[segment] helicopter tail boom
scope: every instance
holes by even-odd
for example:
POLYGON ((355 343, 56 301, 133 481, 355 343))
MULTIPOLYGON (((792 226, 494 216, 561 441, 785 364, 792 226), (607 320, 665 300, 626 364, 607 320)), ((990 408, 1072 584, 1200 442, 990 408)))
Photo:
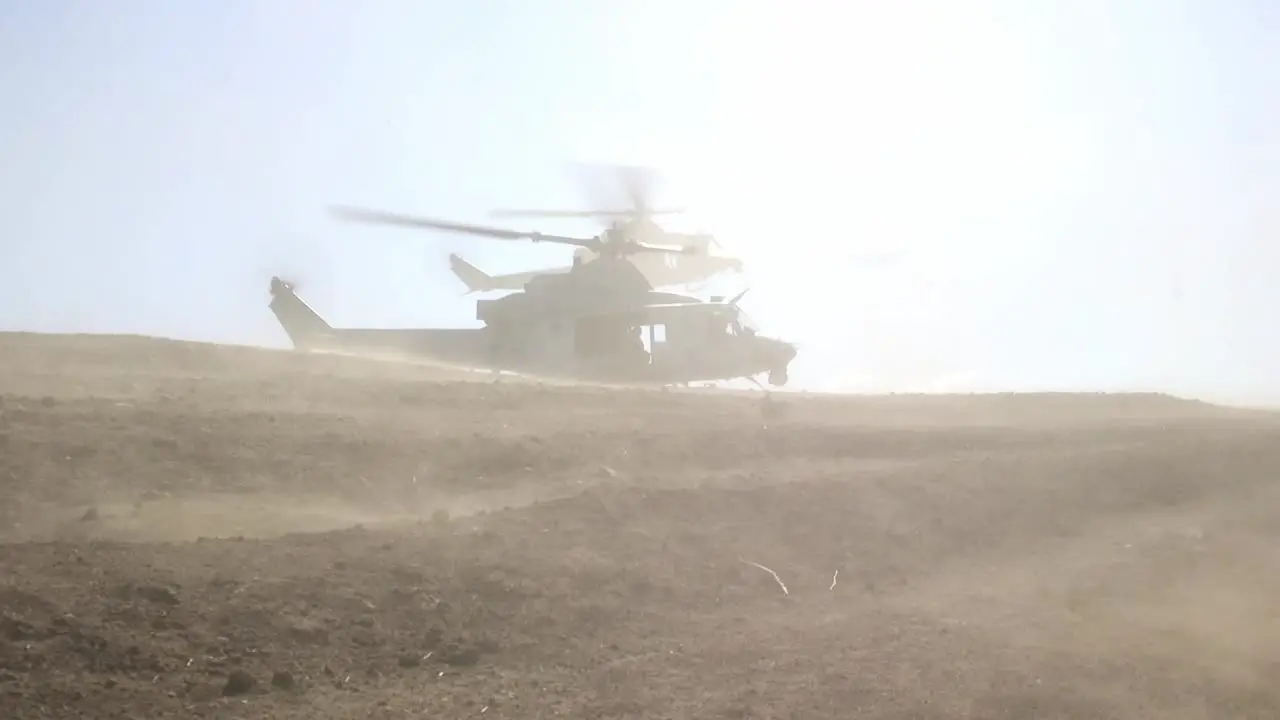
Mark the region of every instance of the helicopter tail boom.
POLYGON ((358 328, 334 328, 300 298, 290 283, 273 276, 270 287, 271 299, 269 307, 289 337, 296 349, 306 351, 336 351, 405 357, 475 368, 487 368, 490 364, 491 341, 486 329, 358 328))

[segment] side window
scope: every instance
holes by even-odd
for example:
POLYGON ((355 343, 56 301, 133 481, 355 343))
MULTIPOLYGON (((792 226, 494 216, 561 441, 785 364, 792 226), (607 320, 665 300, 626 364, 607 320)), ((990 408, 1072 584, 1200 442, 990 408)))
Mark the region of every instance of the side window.
POLYGON ((665 329, 665 325, 652 325, 647 327, 642 328, 642 340, 646 351, 652 354, 655 352, 655 347, 660 344, 666 342, 665 329))

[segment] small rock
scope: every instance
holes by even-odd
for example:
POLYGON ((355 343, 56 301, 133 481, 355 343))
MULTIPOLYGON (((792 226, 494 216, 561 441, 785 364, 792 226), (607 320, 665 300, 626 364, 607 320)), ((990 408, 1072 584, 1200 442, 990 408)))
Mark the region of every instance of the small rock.
POLYGON ((250 674, 243 670, 234 670, 229 675, 222 691, 222 696, 237 696, 247 694, 253 690, 256 685, 256 681, 250 674))
POLYGON ((80 518, 81 522, 95 521, 99 519, 99 512, 95 505, 88 508, 80 518))
POLYGON ((290 690, 294 688, 296 684, 295 680, 291 673, 287 671, 277 671, 272 674, 271 684, 274 688, 282 690, 290 690))
POLYGON ((480 651, 476 647, 456 646, 447 647, 438 657, 441 662, 455 667, 472 666, 478 663, 481 657, 480 651))
POLYGON ((175 606, 179 604, 179 599, 176 593, 172 589, 164 587, 144 585, 134 588, 137 595, 148 601, 171 606, 175 606))
POLYGON ((426 630, 423 635, 423 643, 426 648, 433 649, 439 645, 444 636, 444 631, 439 625, 433 625, 426 630))

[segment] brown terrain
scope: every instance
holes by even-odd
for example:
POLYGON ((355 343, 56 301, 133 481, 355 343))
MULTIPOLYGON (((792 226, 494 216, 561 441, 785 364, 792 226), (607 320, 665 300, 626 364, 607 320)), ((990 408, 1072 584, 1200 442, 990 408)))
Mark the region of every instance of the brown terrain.
POLYGON ((1280 422, 1275 416, 1152 395, 778 396, 767 406, 750 394, 646 391, 482 379, 412 364, 131 338, 0 335, 0 718, 1151 718, 1280 718, 1280 422))

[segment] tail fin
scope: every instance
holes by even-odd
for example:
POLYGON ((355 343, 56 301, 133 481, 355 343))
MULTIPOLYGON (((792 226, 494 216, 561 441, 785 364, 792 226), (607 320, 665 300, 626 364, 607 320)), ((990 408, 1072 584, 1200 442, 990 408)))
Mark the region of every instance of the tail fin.
POLYGON ((272 298, 269 306, 294 345, 298 349, 308 349, 326 344, 333 336, 333 328, 318 314, 296 295, 292 286, 278 277, 272 277, 270 287, 272 298))
POLYGON ((449 259, 452 272, 467 286, 469 292, 478 292, 493 289, 492 277, 465 261, 459 256, 455 254, 450 254, 449 259))

